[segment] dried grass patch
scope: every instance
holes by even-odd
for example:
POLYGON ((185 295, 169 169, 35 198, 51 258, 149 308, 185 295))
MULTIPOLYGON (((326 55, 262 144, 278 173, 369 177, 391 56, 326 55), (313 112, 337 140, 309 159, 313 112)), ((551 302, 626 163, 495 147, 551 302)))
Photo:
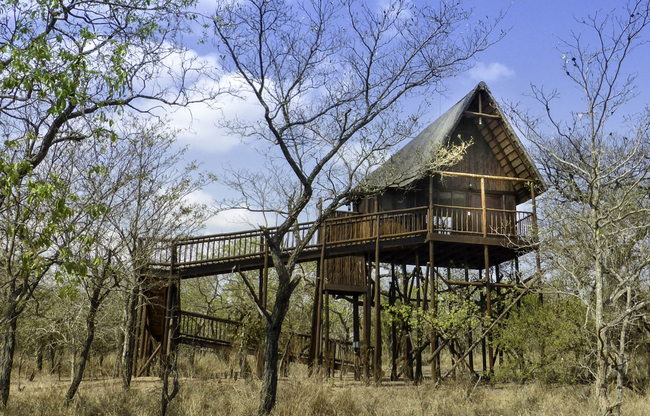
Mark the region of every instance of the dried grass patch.
MULTIPOLYGON (((379 386, 369 385, 350 379, 310 378, 300 372, 280 381, 277 404, 274 414, 279 416, 298 415, 438 415, 442 416, 461 415, 487 416, 506 415, 538 416, 553 415, 591 415, 595 413, 590 386, 577 385, 567 386, 550 386, 539 383, 498 385, 493 386, 485 384, 476 386, 472 381, 451 381, 438 386, 428 382, 418 386, 386 382, 379 386)), ((161 383, 157 378, 136 379, 130 392, 122 392, 119 380, 91 381, 82 383, 79 396, 69 407, 62 402, 67 383, 47 380, 32 382, 22 391, 12 391, 8 408, 0 414, 16 416, 38 415, 49 416, 145 416, 158 414, 161 383)), ((170 406, 168 415, 173 416, 226 415, 256 415, 260 382, 256 380, 208 379, 182 379, 180 393, 170 406)), ((623 414, 634 416, 650 415, 650 396, 626 392, 623 414)))

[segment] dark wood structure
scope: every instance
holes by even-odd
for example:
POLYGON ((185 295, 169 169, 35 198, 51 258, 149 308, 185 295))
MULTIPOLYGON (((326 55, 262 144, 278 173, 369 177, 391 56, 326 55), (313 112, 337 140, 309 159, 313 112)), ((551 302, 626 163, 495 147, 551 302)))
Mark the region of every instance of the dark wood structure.
MULTIPOLYGON (((495 308, 494 297, 504 291, 522 286, 517 259, 537 246, 535 197, 545 190, 543 180, 485 84, 481 82, 467 95, 368 177, 360 186, 379 191, 354 201, 354 212, 338 213, 326 221, 301 255, 300 262, 317 261, 318 273, 307 361, 331 369, 342 366, 352 355, 369 376, 372 370, 377 380, 382 376, 381 298, 386 296, 389 303, 413 304, 435 316, 440 292, 465 290, 466 296, 477 300, 486 315, 501 318, 513 303, 495 308), (352 345, 329 339, 328 305, 329 296, 341 296, 353 303, 354 312, 352 345), (442 170, 431 171, 431 160, 440 148, 448 148, 462 142, 471 143, 460 163, 442 170), (516 208, 529 201, 531 210, 521 211, 516 208), (390 272, 382 277, 382 265, 389 265, 390 272)), ((180 307, 179 286, 182 279, 227 273, 233 270, 260 270, 260 294, 264 300, 268 269, 273 266, 261 232, 253 231, 190 238, 162 244, 143 273, 148 301, 141 307, 138 322, 135 367, 141 374, 157 354, 167 355, 176 343, 186 342, 215 348, 230 347, 239 323, 183 312, 180 307)), ((490 372, 496 360, 494 350, 484 342, 493 325, 470 333, 465 345, 439 333, 421 334, 427 341, 416 346, 409 337, 407 328, 391 328, 391 378, 398 377, 397 362, 401 360, 404 377, 417 377, 422 375, 422 350, 429 347, 432 377, 440 377, 440 353, 446 344, 455 360, 474 371, 472 350, 482 343, 483 372, 490 372), (412 376, 414 360, 417 368, 412 376)), ((306 222, 286 237, 285 246, 289 251, 295 245, 296 233, 301 237, 311 224, 306 222)))

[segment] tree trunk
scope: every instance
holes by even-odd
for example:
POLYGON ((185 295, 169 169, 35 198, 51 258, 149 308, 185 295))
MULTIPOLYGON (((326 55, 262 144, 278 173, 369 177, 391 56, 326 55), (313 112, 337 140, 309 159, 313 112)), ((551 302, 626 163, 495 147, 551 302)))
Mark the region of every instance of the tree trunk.
POLYGON ((122 330, 119 335, 116 351, 117 352, 114 359, 113 368, 113 378, 120 378, 122 375, 122 355, 124 347, 125 335, 122 330))
POLYGON ((86 337, 76 367, 72 370, 74 371, 71 383, 65 397, 68 402, 72 400, 74 397, 82 380, 85 369, 85 367, 89 357, 90 351, 95 334, 95 321, 97 310, 99 306, 99 299, 100 289, 96 288, 93 293, 86 321, 86 337))
POLYGON ((592 209, 592 219, 595 230, 596 253, 595 264, 596 269, 595 278, 595 328, 597 336, 597 367, 595 383, 597 408, 599 416, 605 416, 609 415, 609 411, 607 391, 608 349, 608 344, 607 340, 608 336, 607 329, 605 324, 604 307, 604 274, 603 267, 601 263, 601 254, 600 235, 596 220, 596 214, 592 209))
MULTIPOLYGON (((270 414, 275 404, 277 392, 279 348, 279 340, 283 322, 288 311, 290 303, 290 298, 298 282, 291 281, 291 272, 285 267, 277 267, 279 283, 272 314, 267 320, 266 331, 266 337, 264 345, 264 368, 261 392, 259 414, 264 415, 270 414)), ((282 264, 279 256, 274 256, 274 261, 277 264, 282 264)))
POLYGON ((277 381, 278 375, 277 364, 279 348, 279 340, 281 329, 281 325, 271 325, 267 324, 266 331, 266 338, 264 346, 264 369, 262 383, 260 409, 259 413, 263 415, 270 414, 275 404, 277 392, 277 381))
POLYGON ((171 354, 164 359, 163 385, 161 403, 161 415, 165 416, 166 414, 169 403, 175 398, 179 390, 179 384, 177 362, 177 358, 178 354, 174 346, 171 353, 171 354), (169 375, 173 373, 172 390, 170 394, 169 390, 169 375))
POLYGON ((617 375, 616 388, 617 392, 616 401, 613 406, 612 413, 619 416, 621 415, 621 409, 623 400, 624 388, 624 377, 627 371, 626 345, 627 339, 627 332, 630 321, 630 312, 632 297, 631 288, 629 285, 626 289, 626 302, 623 323, 619 335, 619 344, 617 361, 617 375))
POLYGON ((134 336, 136 313, 139 295, 138 285, 136 284, 129 293, 129 297, 127 303, 127 311, 125 326, 123 347, 121 356, 122 376, 122 390, 129 390, 133 371, 133 364, 134 336))
POLYGON ((8 319, 7 320, 6 328, 3 335, 0 355, 0 408, 5 408, 9 397, 10 389, 10 385, 16 339, 15 336, 17 324, 17 317, 14 312, 15 308, 11 307, 6 315, 8 319))
POLYGON ((36 371, 41 374, 43 367, 43 354, 44 346, 40 343, 36 354, 36 367, 37 365, 36 371))

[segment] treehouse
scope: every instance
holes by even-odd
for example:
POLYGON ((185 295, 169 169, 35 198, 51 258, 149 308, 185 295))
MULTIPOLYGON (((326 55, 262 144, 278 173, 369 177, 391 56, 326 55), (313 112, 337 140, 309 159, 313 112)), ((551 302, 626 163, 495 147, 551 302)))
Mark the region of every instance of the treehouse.
MULTIPOLYGON (((439 293, 464 291, 466 299, 474 299, 487 316, 498 313, 497 322, 513 304, 497 303, 503 291, 522 289, 518 258, 537 248, 535 198, 546 189, 543 180, 485 84, 481 83, 361 182, 352 212, 338 212, 323 222, 300 255, 299 262, 316 262, 318 274, 315 291, 311 333, 291 337, 300 343, 296 359, 301 359, 313 366, 324 366, 330 372, 348 366, 364 370, 368 377, 372 369, 378 380, 382 375, 381 307, 401 303, 437 313, 439 293), (352 341, 331 339, 328 302, 332 296, 348 300, 353 306, 352 341), (459 154, 451 164, 447 162, 448 155, 459 154)), ((144 293, 149 300, 141 305, 136 326, 134 365, 137 374, 142 374, 157 355, 163 359, 180 343, 216 348, 231 348, 240 323, 183 311, 179 296, 181 280, 248 270, 260 270, 259 300, 265 305, 268 273, 273 264, 260 229, 242 232, 195 237, 159 243, 142 273, 144 293)), ((391 325, 391 378, 398 378, 397 361, 403 362, 402 374, 408 378, 422 376, 422 352, 428 347, 431 357, 431 377, 439 377, 442 346, 448 345, 456 363, 463 362, 473 372, 473 349, 481 343, 484 372, 492 370, 496 355, 485 343, 491 328, 469 332, 465 353, 457 352, 462 343, 434 330, 424 337, 429 341, 414 343, 406 324, 398 329, 394 321, 391 325), (414 375, 412 364, 417 363, 414 375)), ((305 235, 312 223, 301 223, 285 236, 284 247, 288 254, 305 235)))
MULTIPOLYGON (((520 283, 518 258, 536 247, 536 228, 535 197, 546 189, 543 180, 485 84, 480 83, 456 104, 368 176, 359 187, 365 194, 354 202, 354 212, 346 214, 345 219, 330 219, 324 226, 323 244, 336 245, 343 241, 358 242, 350 250, 350 256, 324 260, 322 293, 317 293, 316 309, 327 303, 328 295, 350 297, 355 306, 354 343, 360 345, 359 324, 357 320, 359 296, 364 296, 364 323, 366 344, 370 345, 370 305, 374 304, 374 368, 381 366, 381 313, 375 300, 381 297, 381 284, 375 284, 378 275, 381 280, 380 264, 391 264, 388 302, 394 304, 398 286, 403 288, 399 296, 403 303, 416 303, 423 309, 436 308, 436 295, 440 284, 450 290, 454 286, 481 286, 484 290, 482 307, 491 315, 490 290, 494 287, 509 287, 520 283), (463 270, 465 281, 451 281, 451 269, 463 270), (511 264, 510 283, 503 283, 503 263, 511 264), (395 276, 395 265, 402 268, 402 285, 395 276), (417 299, 411 299, 413 284, 420 288, 417 299), (521 211, 516 208, 530 201, 532 209, 521 211), (460 153, 453 163, 445 164, 443 160, 460 153), (475 271, 474 281, 470 281, 470 270, 475 271), (427 267, 424 276, 420 266, 427 267), (407 277, 407 266, 413 272, 407 277)), ((484 367, 491 369, 494 362, 493 352, 482 347, 484 367)), ((322 336, 315 330, 311 357, 316 358, 323 348, 318 346, 322 336)), ((315 311, 314 324, 317 329, 320 325, 319 312, 315 311)), ((433 333, 431 342, 437 347, 438 336, 433 333)), ((405 346, 404 356, 410 356, 405 346)), ((322 342, 328 343, 326 333, 322 342)))
MULTIPOLYGON (((409 232, 418 227, 426 227, 428 234, 426 239, 437 243, 435 266, 457 265, 474 269, 484 267, 484 253, 475 253, 475 245, 491 245, 491 265, 514 259, 533 235, 534 215, 533 211, 517 211, 517 207, 532 199, 546 188, 542 178, 519 140, 502 114, 495 100, 485 84, 480 82, 472 91, 366 178, 364 185, 371 189, 378 189, 376 194, 361 198, 356 202, 354 211, 363 214, 390 212, 400 217, 388 218, 383 227, 386 231, 397 234, 409 232), (445 151, 451 152, 463 145, 467 146, 463 156, 456 164, 430 169, 437 164, 432 158, 445 157, 445 151)), ((428 251, 416 250, 392 254, 391 260, 413 264, 415 255, 427 255, 428 251)))

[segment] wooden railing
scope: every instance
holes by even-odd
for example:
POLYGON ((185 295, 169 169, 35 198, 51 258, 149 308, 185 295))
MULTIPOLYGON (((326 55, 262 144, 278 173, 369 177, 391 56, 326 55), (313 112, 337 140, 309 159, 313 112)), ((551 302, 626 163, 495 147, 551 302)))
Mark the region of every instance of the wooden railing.
MULTIPOLYGON (((335 366, 342 366, 353 367, 355 363, 355 351, 353 346, 353 342, 335 339, 329 339, 329 346, 329 357, 323 357, 327 364, 329 362, 335 366)), ((294 344, 294 351, 298 353, 298 358, 304 361, 308 360, 308 350, 311 338, 310 334, 293 333, 292 337, 294 344)), ((369 347, 368 355, 372 356, 373 347, 369 347)))
MULTIPOLYGON (((480 235, 518 237, 530 237, 533 229, 533 213, 520 211, 437 205, 433 205, 432 210, 433 217, 429 219, 429 207, 422 207, 367 214, 351 214, 326 220, 316 232, 306 241, 305 252, 313 252, 321 249, 323 243, 329 248, 355 245, 373 242, 378 238, 382 241, 420 235, 429 231, 441 234, 480 235)), ((161 242, 154 247, 150 265, 167 267, 171 264, 172 248, 176 255, 175 264, 182 268, 200 264, 226 262, 263 258, 268 253, 261 230, 248 231, 181 239, 174 242, 161 242)), ((288 232, 282 242, 283 252, 290 252, 302 241, 306 240, 313 222, 299 223, 297 228, 288 232)), ((272 236, 278 228, 269 228, 269 232, 272 236)))
POLYGON ((190 341, 203 341, 210 342, 221 345, 231 345, 237 334, 241 323, 239 322, 191 312, 183 311, 179 311, 178 337, 190 341))
POLYGON ((427 232, 427 207, 422 207, 399 210, 357 215, 349 217, 330 219, 323 224, 322 229, 325 236, 325 243, 329 246, 337 246, 364 243, 375 240, 378 236, 387 239, 427 232))
POLYGON ((331 358, 333 366, 335 367, 338 365, 341 369, 345 366, 354 367, 355 361, 355 353, 352 341, 347 341, 331 339, 329 341, 329 354, 331 358))
MULTIPOLYGON (((483 235, 483 208, 476 208, 438 205, 434 205, 433 210, 433 227, 431 231, 444 234, 472 234, 483 235)), ((493 236, 497 235, 508 236, 529 237, 532 232, 532 213, 528 212, 485 208, 486 217, 485 222, 487 230, 485 234, 493 236)))

